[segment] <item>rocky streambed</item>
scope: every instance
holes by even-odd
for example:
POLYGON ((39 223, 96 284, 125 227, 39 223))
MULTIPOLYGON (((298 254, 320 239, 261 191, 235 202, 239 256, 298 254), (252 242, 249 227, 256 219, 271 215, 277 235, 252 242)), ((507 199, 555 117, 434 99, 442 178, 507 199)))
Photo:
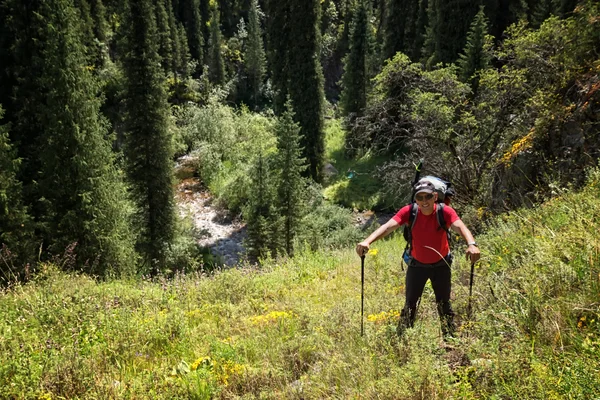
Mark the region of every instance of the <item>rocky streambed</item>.
POLYGON ((244 257, 245 253, 243 242, 246 236, 246 228, 238 216, 232 216, 229 211, 221 208, 216 205, 213 197, 195 174, 194 158, 187 155, 180 158, 176 165, 176 174, 179 181, 177 185, 177 201, 180 214, 184 216, 189 216, 193 222, 197 235, 196 239, 199 245, 209 248, 212 254, 218 257, 228 266, 234 266, 244 257))

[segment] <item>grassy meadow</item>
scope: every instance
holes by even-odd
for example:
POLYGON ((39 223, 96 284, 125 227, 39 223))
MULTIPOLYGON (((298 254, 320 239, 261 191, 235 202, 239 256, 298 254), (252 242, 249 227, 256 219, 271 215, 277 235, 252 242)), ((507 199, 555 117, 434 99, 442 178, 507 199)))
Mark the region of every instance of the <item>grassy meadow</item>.
POLYGON ((184 399, 318 399, 327 398, 372 399, 592 399, 600 398, 600 174, 595 172, 582 192, 564 194, 534 209, 512 213, 497 219, 479 239, 484 259, 477 265, 473 291, 473 319, 466 320, 470 267, 460 256, 453 268, 454 307, 461 317, 458 337, 446 346, 442 343, 432 289, 428 283, 419 311, 418 323, 400 340, 394 335, 398 312, 403 303, 404 275, 399 261, 404 242, 399 234, 376 244, 365 262, 365 335, 360 337, 360 260, 351 249, 315 253, 305 252, 290 260, 265 260, 262 269, 247 265, 206 275, 190 275, 155 281, 144 279, 96 281, 86 276, 63 273, 49 263, 30 283, 14 285, 0 293, 0 398, 73 399, 77 398, 184 399))

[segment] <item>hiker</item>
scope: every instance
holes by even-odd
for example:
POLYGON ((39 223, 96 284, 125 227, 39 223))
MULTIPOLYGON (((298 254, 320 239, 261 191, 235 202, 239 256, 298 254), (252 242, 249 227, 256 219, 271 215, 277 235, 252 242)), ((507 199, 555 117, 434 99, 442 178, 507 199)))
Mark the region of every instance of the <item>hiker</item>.
MULTIPOLYGON (((416 316, 417 306, 423 292, 426 283, 429 278, 435 294, 438 312, 442 325, 442 332, 444 337, 453 336, 455 328, 454 321, 454 312, 450 304, 451 284, 451 270, 452 256, 450 252, 447 234, 448 227, 462 236, 468 245, 466 252, 467 258, 474 264, 480 257, 480 252, 472 234, 451 207, 438 203, 438 194, 432 182, 421 179, 414 187, 414 198, 418 208, 412 231, 411 249, 406 276, 406 302, 400 316, 397 332, 401 336, 407 327, 412 327, 416 316), (446 226, 441 229, 437 213, 440 206, 446 226)), ((402 225, 409 225, 409 219, 413 205, 409 204, 398 211, 396 215, 356 246, 356 250, 359 256, 364 256, 373 242, 387 235, 402 225)))

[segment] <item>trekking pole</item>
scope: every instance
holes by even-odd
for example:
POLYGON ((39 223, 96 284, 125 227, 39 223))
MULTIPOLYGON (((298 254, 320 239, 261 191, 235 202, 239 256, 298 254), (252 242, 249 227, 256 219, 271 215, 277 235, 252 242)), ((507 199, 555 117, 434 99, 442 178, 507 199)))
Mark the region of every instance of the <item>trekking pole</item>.
POLYGON ((361 336, 363 336, 364 332, 364 264, 365 256, 364 253, 361 257, 361 336))
POLYGON ((469 298, 468 302, 467 313, 468 319, 471 319, 472 311, 472 291, 474 276, 474 268, 475 264, 473 261, 471 264, 470 278, 469 291, 469 298))

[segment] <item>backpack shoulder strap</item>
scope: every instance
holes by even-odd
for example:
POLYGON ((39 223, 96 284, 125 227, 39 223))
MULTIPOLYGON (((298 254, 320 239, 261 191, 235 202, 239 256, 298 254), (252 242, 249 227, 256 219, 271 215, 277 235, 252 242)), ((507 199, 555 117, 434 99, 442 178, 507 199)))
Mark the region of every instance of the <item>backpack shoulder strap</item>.
POLYGON ((444 213, 445 204, 443 203, 439 203, 438 202, 437 207, 436 215, 439 226, 439 228, 444 229, 446 232, 449 243, 451 238, 450 232, 451 231, 447 228, 445 220, 444 213))
POLYGON ((417 217, 418 213, 418 207, 417 203, 412 203, 412 206, 410 211, 409 218, 410 231, 412 232, 412 228, 413 229, 416 222, 417 217))

